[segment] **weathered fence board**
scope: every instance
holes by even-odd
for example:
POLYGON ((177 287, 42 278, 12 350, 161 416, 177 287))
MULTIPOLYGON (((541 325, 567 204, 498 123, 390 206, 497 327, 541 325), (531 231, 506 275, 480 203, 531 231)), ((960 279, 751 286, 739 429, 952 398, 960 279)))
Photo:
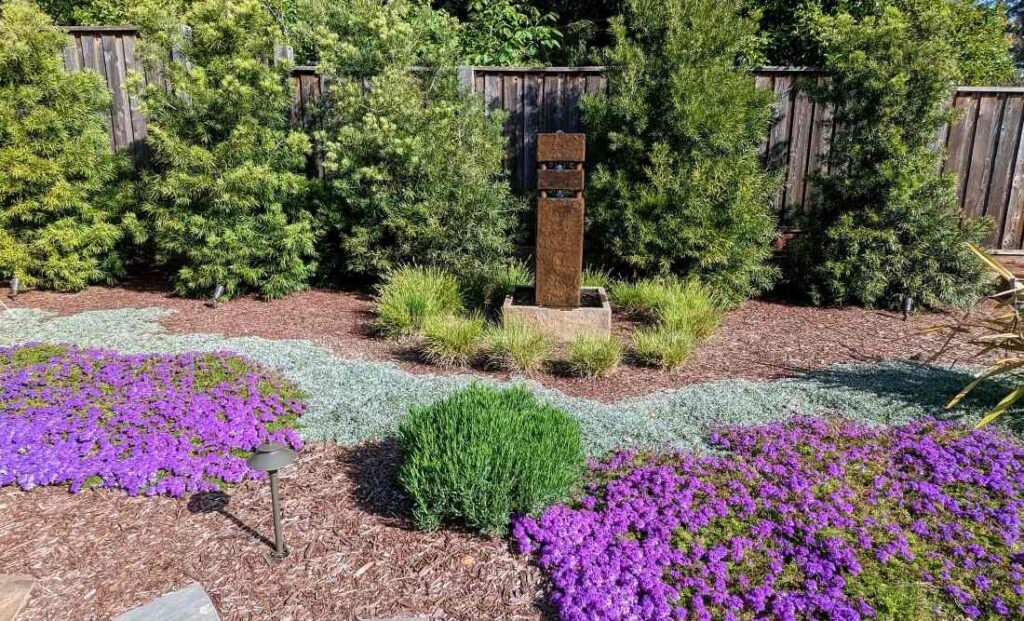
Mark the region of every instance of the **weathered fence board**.
MULTIPOLYGON (((935 145, 946 149, 943 170, 956 177, 958 197, 964 214, 970 217, 991 216, 995 226, 987 242, 993 250, 1024 253, 1024 88, 977 87, 957 89, 951 103, 959 115, 950 127, 941 128, 935 145)), ((515 192, 528 193, 536 184, 535 152, 537 132, 583 132, 580 102, 583 95, 606 92, 605 67, 545 68, 472 67, 459 74, 482 98, 488 110, 506 113, 504 128, 508 141, 504 157, 515 192)), ((784 226, 793 214, 805 206, 811 195, 809 177, 819 171, 828 172, 832 116, 830 108, 814 101, 801 87, 809 81, 825 79, 823 73, 801 68, 769 67, 755 72, 756 87, 772 90, 777 96, 774 118, 760 149, 767 166, 779 170, 785 181, 776 198, 784 226)), ((127 86, 130 74, 143 71, 137 58, 138 32, 132 27, 68 28, 70 39, 63 57, 68 70, 91 70, 103 77, 111 90, 113 99, 107 125, 112 148, 128 150, 136 159, 144 157, 145 122, 138 101, 127 86)), ((315 124, 316 103, 325 88, 314 67, 296 67, 292 73, 294 103, 290 113, 296 124, 315 124)), ((142 76, 145 83, 158 83, 158 76, 142 76)))

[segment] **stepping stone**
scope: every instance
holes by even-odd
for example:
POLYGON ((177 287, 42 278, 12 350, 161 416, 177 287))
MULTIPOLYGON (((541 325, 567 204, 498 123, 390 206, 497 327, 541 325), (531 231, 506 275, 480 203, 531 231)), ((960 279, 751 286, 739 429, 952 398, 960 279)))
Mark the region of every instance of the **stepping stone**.
POLYGON ((132 610, 117 617, 115 621, 221 621, 212 601, 200 585, 194 583, 182 589, 166 594, 141 607, 132 610))
POLYGON ((16 575, 0 575, 0 621, 14 621, 28 599, 30 593, 36 580, 30 576, 16 575))

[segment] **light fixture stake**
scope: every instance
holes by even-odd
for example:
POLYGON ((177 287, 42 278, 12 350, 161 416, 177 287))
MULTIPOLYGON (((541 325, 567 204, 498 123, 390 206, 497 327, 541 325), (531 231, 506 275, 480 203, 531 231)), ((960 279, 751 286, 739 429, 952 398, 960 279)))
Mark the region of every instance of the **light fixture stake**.
POLYGON ((284 545, 281 524, 281 515, 279 497, 278 471, 284 467, 294 462, 297 454, 291 449, 281 444, 273 443, 265 443, 258 445, 247 461, 249 467, 254 470, 268 473, 270 482, 275 546, 274 556, 279 559, 285 558, 289 554, 284 545))

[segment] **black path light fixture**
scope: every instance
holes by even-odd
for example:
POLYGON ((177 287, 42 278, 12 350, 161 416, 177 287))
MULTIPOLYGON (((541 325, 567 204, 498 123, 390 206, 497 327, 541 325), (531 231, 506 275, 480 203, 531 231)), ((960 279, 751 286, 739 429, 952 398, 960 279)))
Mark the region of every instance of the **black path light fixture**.
POLYGON ((281 528, 281 518, 278 483, 278 471, 294 462, 297 458, 295 451, 281 444, 275 443, 264 443, 257 446, 247 461, 249 467, 257 471, 269 473, 273 516, 275 551, 275 557, 284 558, 288 555, 284 546, 281 528))

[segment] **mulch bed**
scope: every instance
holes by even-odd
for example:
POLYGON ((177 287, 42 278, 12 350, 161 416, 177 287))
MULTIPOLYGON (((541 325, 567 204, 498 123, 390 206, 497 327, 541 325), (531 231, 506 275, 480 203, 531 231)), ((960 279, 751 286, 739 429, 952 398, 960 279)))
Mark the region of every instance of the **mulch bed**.
POLYGON ((273 537, 268 484, 253 481, 229 490, 230 496, 217 493, 200 494, 188 500, 130 497, 119 491, 95 490, 72 495, 62 488, 42 488, 26 493, 11 487, 0 489, 0 573, 26 573, 40 578, 19 621, 109 619, 169 591, 197 582, 207 590, 225 621, 257 620, 366 619, 415 614, 441 619, 478 620, 540 620, 543 616, 543 584, 538 571, 510 552, 504 540, 490 540, 448 530, 425 534, 412 529, 406 502, 394 484, 398 447, 385 442, 348 449, 323 444, 309 445, 295 466, 282 473, 284 532, 290 555, 282 561, 271 560, 269 542, 261 538, 273 537))
MULTIPOLYGON (((449 530, 427 534, 412 530, 407 503, 393 481, 400 456, 394 443, 345 448, 322 444, 308 445, 297 465, 283 474, 285 529, 291 555, 283 561, 271 561, 267 537, 272 536, 268 485, 254 481, 229 490, 230 496, 209 493, 184 500, 127 497, 123 492, 94 490, 71 496, 64 488, 42 488, 26 493, 11 487, 0 489, 0 573, 27 573, 40 579, 20 620, 107 619, 194 581, 205 587, 225 620, 371 619, 412 614, 448 619, 543 619, 544 583, 537 570, 509 552, 507 543, 449 530)), ((729 313, 721 329, 675 374, 628 366, 608 380, 574 380, 545 373, 538 381, 571 394, 610 401, 707 380, 734 378, 767 379, 842 362, 861 362, 926 356, 938 348, 942 338, 918 334, 923 329, 949 317, 920 314, 905 322, 896 314, 851 308, 817 309, 769 301, 752 301, 729 313)), ((68 314, 97 309, 164 307, 178 311, 163 322, 170 332, 308 339, 344 357, 391 361, 414 373, 440 373, 439 369, 417 362, 406 346, 373 337, 371 299, 360 293, 311 291, 273 302, 242 298, 212 310, 200 301, 176 299, 162 292, 112 288, 92 288, 76 295, 31 292, 5 304, 48 309, 68 314)), ((960 344, 953 356, 969 355, 974 349, 960 344)), ((624 318, 617 318, 620 332, 628 327, 624 318)))
MULTIPOLYGON (((943 314, 916 314, 904 322, 900 314, 856 308, 815 308, 768 300, 751 300, 727 314, 720 330, 700 347, 684 366, 673 373, 627 365, 609 379, 598 380, 569 378, 546 372, 536 378, 540 383, 575 396, 610 401, 711 380, 743 378, 754 380, 773 379, 838 363, 875 362, 884 359, 927 358, 941 347, 942 336, 920 334, 927 327, 953 319, 943 314)), ((334 351, 340 357, 390 361, 413 373, 468 373, 503 378, 508 376, 482 369, 442 369, 419 362, 409 344, 387 341, 373 336, 372 300, 365 293, 313 290, 270 302, 249 298, 235 300, 212 309, 203 301, 179 299, 160 291, 94 287, 75 295, 32 291, 6 303, 10 306, 48 309, 64 314, 103 309, 163 307, 178 311, 162 322, 171 333, 215 333, 230 336, 257 336, 273 339, 307 339, 334 351)), ((977 349, 960 342, 942 360, 968 359, 977 349)), ((625 337, 629 321, 616 316, 617 331, 625 337)))

